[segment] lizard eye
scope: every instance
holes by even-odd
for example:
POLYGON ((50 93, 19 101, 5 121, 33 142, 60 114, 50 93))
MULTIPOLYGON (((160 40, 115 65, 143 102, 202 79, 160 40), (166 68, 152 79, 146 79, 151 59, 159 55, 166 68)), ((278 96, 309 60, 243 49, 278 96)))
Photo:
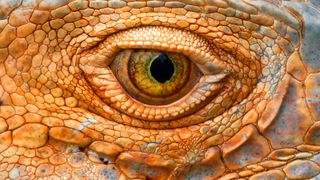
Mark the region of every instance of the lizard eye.
POLYGON ((140 27, 118 32, 109 36, 101 43, 97 46, 89 50, 82 52, 80 60, 80 67, 84 72, 87 79, 97 95, 108 105, 128 115, 139 119, 151 121, 166 121, 192 114, 206 105, 218 96, 221 91, 225 90, 224 87, 226 80, 231 72, 227 62, 222 61, 219 56, 213 50, 215 47, 204 38, 188 31, 175 29, 166 27, 148 26, 146 27, 140 27))
POLYGON ((180 54, 150 50, 132 49, 134 50, 127 50, 121 51, 110 65, 112 71, 116 78, 118 79, 122 86, 130 96, 143 103, 150 105, 163 105, 172 103, 184 96, 190 91, 199 80, 201 76, 201 73, 197 67, 187 59, 184 55, 180 54))

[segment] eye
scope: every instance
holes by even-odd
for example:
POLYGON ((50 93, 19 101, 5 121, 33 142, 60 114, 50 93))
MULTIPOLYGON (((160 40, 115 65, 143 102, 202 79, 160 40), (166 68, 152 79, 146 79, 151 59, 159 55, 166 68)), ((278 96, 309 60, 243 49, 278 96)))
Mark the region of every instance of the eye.
POLYGON ((200 79, 202 75, 198 68, 183 55, 181 54, 167 52, 163 52, 151 50, 132 49, 130 50, 124 50, 119 53, 118 54, 110 65, 112 72, 121 84, 123 89, 133 98, 147 105, 164 105, 172 103, 184 96, 189 92, 200 79))
MULTIPOLYGON (((237 67, 242 66, 241 62, 235 61, 233 57, 222 51, 205 38, 186 30, 182 30, 169 27, 147 26, 130 29, 119 32, 108 36, 105 40, 95 47, 81 53, 81 57, 79 61, 80 67, 83 71, 87 80, 96 93, 106 104, 127 115, 141 120, 156 121, 165 121, 172 120, 199 112, 207 107, 211 110, 210 115, 212 117, 219 115, 235 102, 237 96, 241 91, 241 82, 235 80, 242 74, 237 67)), ((247 84, 245 80, 243 84, 247 84)))

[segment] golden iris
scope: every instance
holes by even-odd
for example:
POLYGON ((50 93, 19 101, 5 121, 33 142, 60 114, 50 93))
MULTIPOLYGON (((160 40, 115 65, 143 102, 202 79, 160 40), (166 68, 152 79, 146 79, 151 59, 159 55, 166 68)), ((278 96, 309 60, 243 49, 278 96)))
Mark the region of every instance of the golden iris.
POLYGON ((133 97, 138 100, 147 104, 167 104, 175 101, 189 92, 192 87, 196 84, 202 74, 195 65, 182 54, 176 53, 158 51, 141 49, 128 49, 119 52, 110 66, 113 72, 126 91, 133 97))
POLYGON ((166 97, 178 92, 185 84, 187 82, 190 69, 190 63, 184 56, 180 54, 170 53, 165 53, 157 51, 150 51, 140 50, 132 53, 129 65, 129 76, 138 89, 149 95, 157 97, 166 97))

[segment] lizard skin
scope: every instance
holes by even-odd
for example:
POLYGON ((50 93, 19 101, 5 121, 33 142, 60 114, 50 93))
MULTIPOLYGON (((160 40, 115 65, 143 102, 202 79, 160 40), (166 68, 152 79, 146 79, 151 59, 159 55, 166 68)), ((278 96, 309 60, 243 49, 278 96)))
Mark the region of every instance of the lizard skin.
MULTIPOLYGON (((2 0, 0 6, 0 179, 155 179, 320 179, 320 146, 319 89, 320 81, 319 44, 317 40, 320 36, 319 12, 320 6, 318 0, 300 1, 207 0, 155 1, 90 1, 44 0, 40 1, 2 0), (161 32, 163 26, 174 32, 191 31, 215 45, 217 53, 222 53, 228 62, 233 62, 239 77, 234 85, 234 90, 217 97, 214 103, 210 103, 191 115, 163 121, 150 121, 141 117, 133 117, 110 106, 98 96, 98 92, 86 78, 86 69, 80 68, 81 58, 95 60, 101 43, 121 30, 125 35, 131 30, 143 26, 161 32), (217 114, 212 110, 216 104, 220 105, 217 114), (231 95, 237 91, 236 97, 231 95)), ((159 48, 170 49, 159 39, 159 48)))

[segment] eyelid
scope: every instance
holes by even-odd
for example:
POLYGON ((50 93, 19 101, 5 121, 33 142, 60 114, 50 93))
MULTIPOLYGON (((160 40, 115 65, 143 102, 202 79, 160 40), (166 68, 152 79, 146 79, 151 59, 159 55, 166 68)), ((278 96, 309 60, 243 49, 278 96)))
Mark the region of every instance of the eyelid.
POLYGON ((178 53, 182 53, 197 65, 204 75, 216 74, 224 70, 228 67, 227 63, 222 62, 214 52, 211 44, 203 37, 189 31, 169 27, 155 26, 147 26, 130 29, 113 34, 107 37, 98 47, 95 51, 96 56, 91 53, 87 54, 83 54, 80 60, 82 65, 88 63, 98 67, 106 67, 111 63, 118 52, 122 49, 133 49, 137 48, 142 49, 151 49, 178 53))

